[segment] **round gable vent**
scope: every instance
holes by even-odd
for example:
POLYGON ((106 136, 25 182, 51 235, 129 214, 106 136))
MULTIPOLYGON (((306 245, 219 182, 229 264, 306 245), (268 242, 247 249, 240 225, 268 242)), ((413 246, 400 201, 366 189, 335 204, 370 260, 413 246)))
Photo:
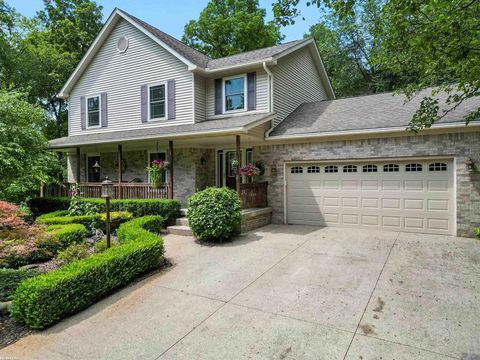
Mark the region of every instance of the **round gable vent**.
POLYGON ((123 36, 119 38, 117 44, 117 49, 119 52, 120 53, 124 53, 128 49, 129 43, 128 38, 127 38, 124 36, 123 36))

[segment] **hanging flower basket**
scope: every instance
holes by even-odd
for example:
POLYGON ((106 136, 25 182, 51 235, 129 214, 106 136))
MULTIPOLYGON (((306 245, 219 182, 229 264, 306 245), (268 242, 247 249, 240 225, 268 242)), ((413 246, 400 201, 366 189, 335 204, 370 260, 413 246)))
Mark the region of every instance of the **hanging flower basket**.
POLYGON ((152 188, 156 189, 160 188, 163 184, 165 180, 165 176, 166 172, 167 171, 169 166, 168 162, 161 160, 154 160, 151 164, 151 165, 146 168, 148 174, 149 174, 151 186, 152 188))
POLYGON ((240 168, 240 171, 241 175, 248 176, 246 177, 252 178, 255 176, 260 175, 260 169, 255 165, 245 165, 240 168))

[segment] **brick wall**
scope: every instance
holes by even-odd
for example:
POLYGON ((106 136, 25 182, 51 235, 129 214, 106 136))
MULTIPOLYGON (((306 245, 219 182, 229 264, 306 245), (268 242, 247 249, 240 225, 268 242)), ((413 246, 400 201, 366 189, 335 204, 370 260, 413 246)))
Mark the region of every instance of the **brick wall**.
POLYGON ((420 156, 455 156, 456 170, 457 212, 457 235, 462 236, 471 236, 473 227, 480 225, 480 133, 476 132, 463 133, 384 138, 318 142, 312 143, 258 146, 254 148, 254 155, 256 160, 264 160, 267 166, 267 170, 263 179, 269 182, 268 194, 269 204, 273 209, 272 223, 284 223, 284 178, 283 167, 284 161, 299 160, 317 160, 377 158, 420 156), (469 173, 466 168, 465 163, 466 158, 471 158, 478 167, 477 172, 469 173), (276 177, 271 173, 272 164, 276 165, 277 172, 276 177))

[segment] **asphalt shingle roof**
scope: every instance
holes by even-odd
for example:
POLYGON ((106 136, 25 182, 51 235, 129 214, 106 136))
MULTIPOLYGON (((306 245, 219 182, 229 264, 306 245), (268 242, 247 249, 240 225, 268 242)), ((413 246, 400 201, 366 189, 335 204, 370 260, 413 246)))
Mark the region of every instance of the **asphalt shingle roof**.
MULTIPOLYGON (((430 94, 430 89, 418 93, 410 102, 405 102, 406 98, 404 95, 393 95, 393 93, 386 93, 322 101, 302 104, 288 116, 270 133, 271 137, 286 135, 295 135, 344 131, 368 130, 373 129, 401 127, 406 127, 417 109, 423 97, 430 94)), ((464 116, 480 108, 480 97, 465 100, 460 106, 438 121, 439 124, 456 123, 464 122, 464 116)), ((437 95, 441 109, 448 95, 444 92, 437 95)))
POLYGON ((266 59, 279 54, 292 47, 308 40, 308 39, 297 40, 261 49, 245 52, 238 54, 216 59, 212 59, 206 55, 187 45, 170 35, 164 32, 136 17, 122 10, 121 11, 175 51, 194 64, 202 68, 215 69, 230 66, 240 65, 242 64, 266 59))
POLYGON ((192 124, 166 126, 162 127, 145 127, 133 130, 93 133, 63 137, 49 141, 50 148, 64 148, 74 146, 122 141, 126 141, 161 138, 166 136, 181 137, 182 135, 191 136, 197 133, 202 134, 206 132, 225 131, 232 129, 245 127, 258 121, 272 117, 274 113, 253 114, 210 120, 192 124))

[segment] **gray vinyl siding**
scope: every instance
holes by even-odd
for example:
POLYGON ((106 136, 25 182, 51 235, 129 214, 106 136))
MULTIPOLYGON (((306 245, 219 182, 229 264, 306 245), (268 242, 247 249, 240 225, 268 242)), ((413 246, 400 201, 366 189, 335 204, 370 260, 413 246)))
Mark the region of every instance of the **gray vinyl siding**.
MULTIPOLYGON (((268 77, 266 72, 261 68, 254 70, 249 70, 249 72, 256 71, 256 111, 263 111, 268 112, 268 77)), ((206 90, 207 88, 207 99, 206 103, 207 109, 207 118, 211 117, 215 115, 214 79, 207 79, 206 84, 207 82, 206 90)), ((227 76, 232 76, 236 74, 230 74, 227 76)))
POLYGON ((200 75, 194 74, 194 95, 195 103, 194 101, 195 111, 195 122, 200 122, 206 120, 206 79, 200 75))
POLYGON ((308 48, 303 48, 288 55, 278 61, 278 64, 270 68, 273 74, 273 107, 277 115, 274 121, 274 126, 279 123, 302 103, 318 101, 327 99, 327 95, 314 61, 308 48))
POLYGON ((136 129, 146 127, 162 126, 169 124, 189 123, 193 122, 193 87, 192 74, 188 69, 186 65, 146 35, 125 20, 120 20, 72 90, 69 99, 69 135, 78 135, 93 132, 103 132, 136 129), (176 99, 176 119, 167 121, 145 123, 141 123, 141 106, 140 89, 141 85, 159 83, 171 79, 175 79, 176 99), (108 127, 81 131, 80 114, 80 96, 98 95, 106 91, 108 100, 108 127), (120 36, 126 36, 129 40, 129 47, 125 54, 119 54, 116 48, 116 44, 120 36))

